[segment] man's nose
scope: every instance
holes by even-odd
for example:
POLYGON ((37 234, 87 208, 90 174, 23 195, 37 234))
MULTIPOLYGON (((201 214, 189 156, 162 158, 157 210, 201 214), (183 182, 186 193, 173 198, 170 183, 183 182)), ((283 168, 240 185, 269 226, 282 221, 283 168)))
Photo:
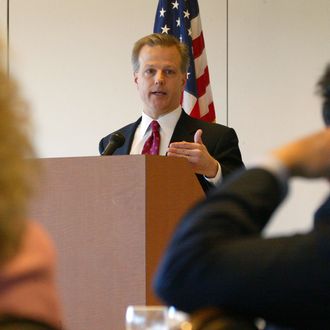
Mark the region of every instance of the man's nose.
POLYGON ((162 71, 160 70, 158 71, 157 72, 155 76, 155 83, 158 84, 163 84, 164 82, 164 75, 162 71))

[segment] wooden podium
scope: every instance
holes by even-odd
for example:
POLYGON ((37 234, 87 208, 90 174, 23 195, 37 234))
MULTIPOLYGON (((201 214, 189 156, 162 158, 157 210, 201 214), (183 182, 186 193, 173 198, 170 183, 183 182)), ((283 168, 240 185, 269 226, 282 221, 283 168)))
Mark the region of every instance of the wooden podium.
POLYGON ((151 305, 160 304, 152 290, 152 279, 159 260, 180 217, 199 199, 203 198, 204 193, 186 160, 182 159, 158 156, 135 156, 80 157, 40 159, 43 174, 40 188, 32 204, 30 216, 44 225, 54 240, 58 253, 58 281, 64 312, 66 330, 125 330, 125 312, 128 305, 151 305))

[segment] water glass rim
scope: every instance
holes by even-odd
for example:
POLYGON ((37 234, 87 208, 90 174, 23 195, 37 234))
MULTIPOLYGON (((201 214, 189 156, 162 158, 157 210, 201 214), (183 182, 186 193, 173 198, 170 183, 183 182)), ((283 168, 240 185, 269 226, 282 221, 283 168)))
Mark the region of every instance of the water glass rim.
POLYGON ((148 310, 163 311, 167 311, 168 309, 168 307, 167 306, 155 305, 131 305, 127 306, 127 309, 132 308, 133 308, 137 310, 148 310))

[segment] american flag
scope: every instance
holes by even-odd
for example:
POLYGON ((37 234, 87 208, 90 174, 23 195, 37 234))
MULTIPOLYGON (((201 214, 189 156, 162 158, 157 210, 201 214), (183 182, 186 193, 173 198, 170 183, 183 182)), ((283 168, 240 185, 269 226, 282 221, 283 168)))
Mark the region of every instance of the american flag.
POLYGON ((201 119, 210 122, 215 122, 215 112, 210 83, 204 40, 199 12, 199 8, 197 0, 159 0, 154 27, 154 33, 165 33, 173 35, 188 45, 190 54, 190 66, 188 72, 187 82, 182 100, 182 106, 185 111, 193 117, 201 119))

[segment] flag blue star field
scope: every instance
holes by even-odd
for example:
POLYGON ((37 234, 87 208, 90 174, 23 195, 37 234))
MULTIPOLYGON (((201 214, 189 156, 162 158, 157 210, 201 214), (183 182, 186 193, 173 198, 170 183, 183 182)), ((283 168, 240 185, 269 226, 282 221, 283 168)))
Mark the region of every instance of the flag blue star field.
POLYGON ((187 82, 182 101, 182 106, 185 111, 193 117, 201 119, 210 122, 215 121, 215 112, 211 89, 205 47, 204 40, 199 12, 199 8, 197 0, 159 0, 154 27, 154 33, 164 33, 173 35, 188 45, 190 53, 190 66, 188 70, 187 82))

